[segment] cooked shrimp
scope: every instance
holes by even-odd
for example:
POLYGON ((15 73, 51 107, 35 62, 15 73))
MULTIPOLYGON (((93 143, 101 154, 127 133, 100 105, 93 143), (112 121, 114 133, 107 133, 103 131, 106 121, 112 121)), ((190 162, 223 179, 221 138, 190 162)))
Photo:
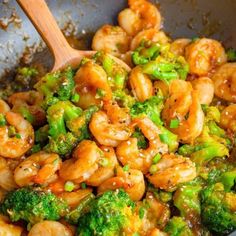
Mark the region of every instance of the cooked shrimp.
POLYGON ((190 69, 190 73, 195 74, 199 76, 204 76, 211 72, 214 68, 223 64, 227 61, 227 57, 224 49, 221 44, 217 41, 212 39, 203 38, 197 40, 186 47, 186 57, 188 64, 189 62, 190 69))
POLYGON ((158 30, 160 29, 161 25, 161 16, 156 6, 145 0, 129 0, 128 2, 129 8, 125 9, 119 13, 118 18, 119 25, 130 35, 134 36, 135 35, 140 31, 144 29, 154 28, 158 30))
POLYGON ((7 112, 5 116, 5 118, 9 125, 1 126, 0 129, 0 156, 2 156, 8 158, 18 158, 25 154, 33 145, 34 143, 34 132, 33 128, 29 122, 25 120, 22 116, 16 113, 11 112, 7 112), (11 135, 14 137, 11 137, 10 129, 14 131, 16 133, 11 135))
POLYGON ((152 96, 153 96, 153 87, 152 82, 148 76, 142 72, 142 68, 140 66, 136 66, 131 72, 129 76, 129 82, 133 93, 136 98, 140 101, 144 101, 152 96))
POLYGON ((152 29, 154 28, 150 29, 144 30, 140 32, 132 39, 130 48, 131 50, 135 50, 140 44, 143 40, 146 41, 150 41, 156 43, 165 44, 169 42, 170 40, 168 36, 162 31, 158 31, 157 29, 152 29))
POLYGON ((27 111, 32 116, 27 118, 32 120, 31 124, 32 123, 35 125, 40 126, 44 124, 46 120, 46 116, 45 112, 41 107, 41 105, 43 101, 43 95, 37 91, 31 90, 32 91, 14 93, 8 98, 8 102, 12 105, 12 111, 18 113, 22 114, 27 111))
POLYGON ((227 63, 223 65, 215 72, 215 73, 212 78, 213 82, 214 82, 215 94, 217 96, 227 101, 236 103, 236 63, 227 63))
POLYGON ((141 199, 145 191, 145 185, 144 178, 142 172, 138 170, 130 169, 126 171, 124 171, 122 167, 117 167, 117 172, 116 177, 113 177, 107 180, 101 184, 98 188, 98 193, 102 193, 108 190, 113 190, 117 189, 122 188, 128 193, 130 197, 133 201, 137 201, 141 199))
POLYGON ((10 107, 9 106, 4 100, 0 99, 0 114, 6 114, 9 110, 10 112, 10 107))
POLYGON ((118 57, 129 50, 130 38, 127 34, 121 27, 117 26, 108 25, 104 25, 96 32, 93 38, 92 45, 92 49, 96 51, 103 51, 110 54, 115 56, 118 57))
POLYGON ((14 190, 13 189, 17 188, 17 186, 14 179, 13 170, 11 170, 9 165, 8 164, 7 160, 2 157, 0 157, 0 187, 8 191, 14 190))
POLYGON ((94 174, 93 174, 86 180, 86 184, 92 186, 98 186, 103 182, 108 179, 114 176, 114 172, 115 168, 118 164, 118 163, 114 149, 111 147, 101 146, 100 148, 102 151, 104 155, 104 157, 103 162, 105 162, 105 163, 101 163, 102 165, 96 170, 94 174))
POLYGON ((176 55, 180 56, 184 56, 186 47, 191 43, 191 40, 186 38, 179 38, 181 39, 177 39, 171 43, 170 50, 170 51, 176 55))
POLYGON ((93 135, 99 143, 99 144, 107 146, 116 147, 120 142, 128 139, 131 135, 131 128, 125 124, 115 124, 111 123, 109 118, 107 114, 106 113, 102 111, 97 111, 99 112, 94 113, 90 122, 89 127, 90 130, 93 135))
POLYGON ((146 236, 168 236, 168 234, 159 230, 160 229, 155 228, 154 229, 150 231, 150 233, 146 236))
POLYGON ((80 93, 80 99, 78 103, 78 106, 82 107, 84 109, 90 106, 90 105, 99 104, 101 100, 103 101, 107 101, 111 100, 112 96, 112 92, 109 84, 108 81, 106 73, 101 66, 100 66, 96 64, 91 61, 87 61, 84 65, 83 64, 77 72, 74 78, 76 85, 76 90, 79 95, 80 93), (105 95, 101 97, 96 96, 99 90, 105 95))
POLYGON ((33 226, 30 231, 28 235, 29 236, 72 236, 72 233, 67 227, 60 223, 55 221, 41 221, 33 226))
POLYGON ((156 169, 155 173, 151 175, 151 174, 147 175, 148 178, 150 182, 151 183, 157 188, 163 189, 166 190, 170 190, 177 186, 178 184, 187 182, 192 180, 197 176, 195 164, 187 158, 185 158, 181 156, 176 156, 173 154, 166 154, 164 155, 163 155, 160 161, 155 165, 156 169))
POLYGON ((221 116, 220 125, 224 128, 233 132, 236 133, 236 104, 232 104, 227 107, 222 111, 221 116))
POLYGON ((19 186, 25 186, 35 184, 33 183, 40 184, 47 184, 54 181, 57 177, 57 173, 56 173, 59 169, 61 165, 62 162, 60 158, 57 154, 52 153, 48 153, 41 151, 30 156, 20 163, 14 172, 14 178, 16 182, 19 186))
POLYGON ((131 118, 129 114, 129 109, 127 108, 123 108, 119 107, 119 105, 114 101, 105 102, 103 107, 107 114, 110 120, 113 124, 124 124, 129 125, 131 121, 131 118))
POLYGON ((147 117, 138 118, 133 121, 133 126, 140 128, 140 129, 149 142, 147 149, 139 149, 137 143, 137 138, 130 138, 126 141, 121 142, 117 147, 116 151, 118 159, 122 164, 130 166, 130 168, 139 170, 143 172, 144 174, 147 173, 152 163, 153 157, 159 153, 167 153, 168 149, 167 145, 162 143, 160 140, 159 135, 161 132, 157 126, 147 117))
POLYGON ((59 172, 60 177, 65 180, 76 180, 77 183, 82 182, 88 179, 99 167, 99 160, 103 157, 103 153, 102 152, 98 147, 95 142, 88 140, 82 140, 76 148, 73 153, 73 158, 70 159, 63 162, 59 172))
POLYGON ((14 225, 9 223, 8 220, 3 217, 0 217, 0 235, 3 236, 21 236, 23 231, 23 229, 19 226, 14 225))
POLYGON ((212 101, 214 96, 214 85, 211 79, 207 77, 202 77, 195 79, 192 81, 191 82, 192 85, 194 90, 196 90, 198 95, 200 104, 205 104, 209 105, 212 101))
POLYGON ((145 211, 144 210, 144 215, 142 219, 142 224, 143 222, 142 229, 142 235, 150 235, 146 233, 148 232, 152 232, 155 227, 164 228, 168 221, 170 217, 170 210, 167 204, 164 203, 159 200, 153 193, 149 192, 147 192, 145 199, 139 204, 137 204, 137 208, 136 211, 140 211, 140 208, 144 207, 145 211))
POLYGON ((203 128, 204 118, 204 114, 201 107, 198 96, 197 92, 192 89, 191 83, 181 80, 173 80, 170 85, 169 89, 170 97, 166 100, 164 108, 162 112, 162 117, 166 123, 166 126, 169 127, 172 120, 177 119, 179 123, 177 127, 171 129, 171 131, 178 135, 181 141, 185 143, 191 143, 195 138, 199 136, 203 128))
POLYGON ((169 88, 168 84, 163 81, 159 80, 158 80, 154 82, 153 86, 154 90, 154 94, 158 94, 159 90, 165 98, 166 97, 167 97, 169 93, 169 88))
POLYGON ((88 189, 80 189, 76 191, 70 192, 65 192, 58 194, 58 198, 59 197, 65 200, 71 208, 74 208, 78 206, 82 199, 83 199, 87 196, 92 193, 92 189, 90 188, 86 188, 88 189))

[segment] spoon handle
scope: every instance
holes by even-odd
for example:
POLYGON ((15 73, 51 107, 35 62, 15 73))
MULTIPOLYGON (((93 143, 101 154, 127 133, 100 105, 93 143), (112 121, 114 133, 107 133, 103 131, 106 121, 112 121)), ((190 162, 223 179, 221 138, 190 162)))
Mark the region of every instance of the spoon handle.
POLYGON ((54 68, 56 68, 60 65, 64 64, 71 59, 72 55, 76 53, 74 49, 70 47, 70 46, 66 40, 49 9, 45 1, 43 0, 17 0, 18 3, 24 11, 35 27, 49 48, 52 53, 54 57, 54 68))

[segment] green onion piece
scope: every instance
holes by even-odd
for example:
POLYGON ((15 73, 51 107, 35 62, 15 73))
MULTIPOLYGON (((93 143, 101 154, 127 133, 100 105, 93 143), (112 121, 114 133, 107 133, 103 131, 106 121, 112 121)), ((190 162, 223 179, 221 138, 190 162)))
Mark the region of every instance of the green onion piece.
POLYGON ((72 95, 71 100, 71 101, 76 103, 79 102, 80 98, 80 95, 77 93, 76 93, 72 95))
POLYGON ((159 153, 155 155, 152 161, 154 163, 152 164, 157 164, 161 158, 161 155, 159 153))
POLYGON ((129 172, 129 165, 125 165, 123 168, 123 170, 127 172, 128 170, 129 172))
POLYGON ((87 187, 86 183, 82 182, 84 183, 81 183, 81 187, 82 189, 86 189, 87 187))
POLYGON ((98 88, 96 91, 96 93, 95 98, 98 99, 99 99, 104 97, 106 92, 102 89, 98 88))
POLYGON ((177 119, 172 119, 170 123, 170 128, 178 128, 179 127, 179 123, 180 123, 178 119, 176 118, 177 119))
POLYGON ((228 49, 226 53, 227 55, 228 61, 233 62, 235 62, 236 60, 236 50, 232 48, 228 49))
POLYGON ((37 144, 33 146, 30 151, 31 154, 39 152, 41 149, 41 148, 40 144, 37 144))
POLYGON ((141 235, 137 232, 135 232, 135 234, 134 232, 132 236, 139 236, 141 235))
POLYGON ((64 190, 68 192, 70 192, 74 190, 75 186, 73 182, 71 181, 67 181, 64 186, 64 190))
POLYGON ((21 139, 21 135, 18 133, 16 133, 15 136, 16 138, 21 139))
POLYGON ((0 114, 0 126, 5 126, 6 124, 6 120, 3 114, 0 114))
POLYGON ((166 134, 159 134, 160 140, 164 143, 168 143, 169 141, 168 135, 166 134))
POLYGON ((145 214, 145 208, 144 207, 140 207, 139 212, 139 218, 142 219, 143 219, 143 218, 145 214))
POLYGON ((150 174, 155 174, 157 172, 158 168, 156 165, 152 165, 149 170, 150 174))

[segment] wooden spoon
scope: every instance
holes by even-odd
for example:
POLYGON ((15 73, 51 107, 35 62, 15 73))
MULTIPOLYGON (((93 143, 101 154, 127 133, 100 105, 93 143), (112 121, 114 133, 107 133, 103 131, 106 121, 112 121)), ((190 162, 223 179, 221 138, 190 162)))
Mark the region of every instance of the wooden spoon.
MULTIPOLYGON (((69 65, 73 67, 77 66, 84 57, 89 57, 95 54, 95 51, 85 51, 77 50, 71 47, 68 43, 57 24, 46 3, 44 0, 17 0, 18 3, 24 11, 35 27, 49 48, 52 53, 54 57, 54 65, 51 71, 62 69, 69 65)), ((111 55, 110 55, 115 61, 128 71, 130 71, 130 67, 121 60, 111 55)))

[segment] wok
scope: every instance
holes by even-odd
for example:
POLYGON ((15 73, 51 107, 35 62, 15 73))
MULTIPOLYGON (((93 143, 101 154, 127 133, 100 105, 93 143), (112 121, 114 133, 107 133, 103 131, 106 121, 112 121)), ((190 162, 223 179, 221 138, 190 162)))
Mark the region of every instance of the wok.
MULTIPOLYGON (((208 1, 204 0, 152 0, 160 5, 161 12, 164 19, 164 29, 173 37, 188 37, 192 38, 198 36, 208 36, 222 41, 226 47, 233 47, 236 43, 236 29, 234 23, 236 20, 236 0, 212 0, 208 1)), ((90 44, 91 36, 96 29, 105 23, 116 23, 116 17, 119 11, 127 5, 126 0, 47 0, 48 4, 51 10, 58 21, 59 25, 63 28, 67 27, 67 31, 73 31, 78 35, 84 35, 84 38, 87 38, 87 46, 90 44)), ((17 65, 27 45, 32 52, 37 51, 37 47, 40 43, 40 37, 21 9, 14 0, 0 0, 0 77, 6 72, 13 71, 17 65)), ((49 69, 52 63, 52 57, 48 51, 43 51, 35 56, 35 60, 43 64, 49 69)))
MULTIPOLYGON (((204 0, 160 0, 155 2, 160 6, 161 13, 164 19, 164 28, 167 33, 174 38, 181 37, 187 37, 191 38, 199 36, 211 37, 221 41, 227 47, 236 47, 236 29, 235 25, 236 19, 236 0, 212 0, 208 1, 204 0)), ((89 45, 93 33, 97 28, 106 23, 111 23, 116 24, 116 17, 119 11, 127 6, 126 0, 47 0, 48 4, 53 14, 62 28, 67 26, 67 31, 72 31, 77 35, 87 39, 87 46, 89 45)), ((0 0, 0 77, 5 80, 11 77, 3 75, 7 72, 12 71, 18 66, 21 57, 27 46, 33 51, 37 51, 38 46, 41 40, 38 34, 32 25, 14 0, 0 0)), ((33 59, 43 64, 49 69, 52 64, 52 58, 50 54, 46 49, 36 55, 33 59)), ((236 235, 235 233, 230 235, 236 235)))

